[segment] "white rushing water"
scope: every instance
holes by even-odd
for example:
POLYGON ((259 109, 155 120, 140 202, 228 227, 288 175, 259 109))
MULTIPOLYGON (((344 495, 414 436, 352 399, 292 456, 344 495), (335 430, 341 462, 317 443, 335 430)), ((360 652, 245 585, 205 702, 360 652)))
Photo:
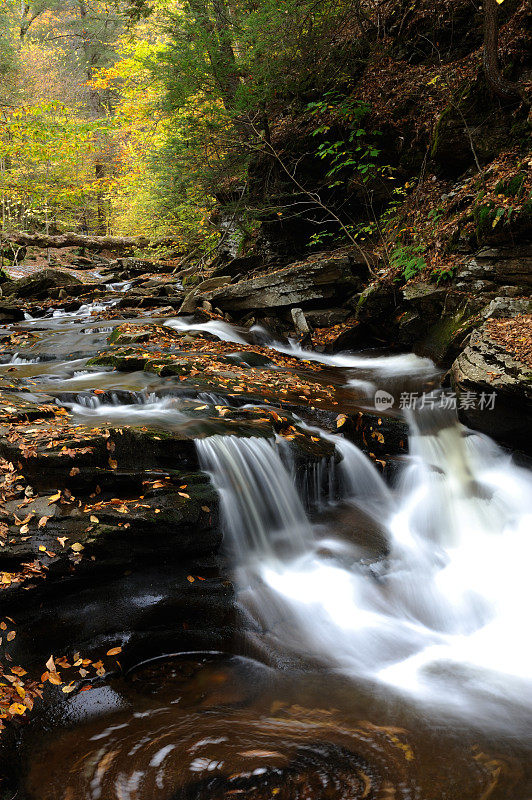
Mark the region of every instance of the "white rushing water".
POLYGON ((6 367, 15 365, 18 366, 33 364, 40 362, 38 358, 30 359, 23 357, 19 356, 16 352, 10 359, 9 361, 4 363, 5 364, 0 364, 0 367, 6 367))
POLYGON ((352 444, 335 435, 321 434, 333 440, 343 459, 340 469, 345 497, 355 497, 384 529, 390 553, 370 566, 361 562, 348 542, 321 542, 305 527, 295 487, 270 442, 217 436, 198 442, 200 457, 221 495, 227 535, 231 538, 237 563, 246 567, 239 574, 244 602, 259 619, 268 636, 278 649, 322 660, 348 674, 389 685, 421 701, 482 719, 483 723, 525 731, 532 718, 532 647, 530 629, 524 622, 532 601, 529 573, 532 557, 532 483, 529 472, 520 468, 490 440, 478 434, 467 434, 453 420, 433 421, 411 417, 410 457, 393 495, 368 459, 352 444))
MULTIPOLYGON (((287 344, 279 343, 262 326, 256 325, 247 332, 243 330, 239 332, 232 324, 219 320, 211 320, 200 324, 179 317, 164 322, 166 326, 182 331, 201 331, 211 333, 221 340, 238 344, 249 344, 245 337, 248 333, 255 337, 259 336, 262 344, 278 352, 306 361, 313 361, 328 366, 373 371, 385 377, 404 375, 431 377, 437 373, 434 363, 429 358, 422 358, 412 353, 384 356, 367 356, 347 352, 330 355, 302 348, 295 342, 290 340, 287 344)), ((371 382, 354 379, 349 385, 371 390, 375 387, 371 382)))
POLYGON ((212 320, 202 323, 187 322, 186 320, 180 318, 176 318, 164 322, 165 326, 184 332, 191 331, 205 332, 210 333, 223 341, 232 342, 238 344, 248 344, 245 340, 235 329, 231 324, 218 320, 212 320))
POLYGON ((141 425, 171 424, 179 420, 187 420, 186 416, 179 408, 179 401, 174 397, 168 397, 160 398, 151 393, 139 393, 135 395, 131 392, 130 402, 126 401, 116 393, 111 391, 104 399, 97 395, 80 395, 73 401, 66 401, 61 404, 67 408, 77 417, 84 420, 107 421, 112 424, 141 425))

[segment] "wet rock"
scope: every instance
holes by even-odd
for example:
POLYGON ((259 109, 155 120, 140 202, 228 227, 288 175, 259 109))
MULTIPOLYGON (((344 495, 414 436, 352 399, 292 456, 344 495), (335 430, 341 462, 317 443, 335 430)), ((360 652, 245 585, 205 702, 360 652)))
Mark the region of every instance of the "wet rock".
POLYGON ((346 320, 350 313, 349 309, 334 307, 335 308, 317 309, 306 310, 305 315, 308 322, 313 328, 328 327, 343 323, 346 320))
POLYGON ((34 274, 26 278, 22 278, 11 283, 8 287, 4 287, 4 295, 19 298, 45 298, 51 289, 59 289, 63 287, 82 284, 80 280, 71 274, 59 270, 45 269, 34 274))
POLYGON ((331 256, 291 265, 283 269, 279 269, 206 293, 203 297, 224 311, 243 312, 252 310, 304 306, 316 301, 324 301, 342 297, 348 292, 354 292, 368 274, 366 264, 357 264, 347 255, 331 256))
POLYGON ((520 361, 500 344, 491 338, 488 327, 485 323, 480 329, 473 332, 467 346, 454 362, 450 372, 451 383, 460 400, 460 417, 466 424, 518 449, 529 448, 532 434, 532 369, 520 361))
POLYGON ((19 321, 24 319, 24 313, 23 309, 17 306, 1 302, 0 305, 0 323, 7 323, 19 321))
POLYGON ((194 312, 203 299, 199 296, 222 287, 231 282, 231 277, 227 275, 217 277, 213 277, 201 282, 190 291, 186 296, 179 310, 180 314, 189 314, 194 312))
POLYGON ((532 287, 532 245, 524 245, 509 247, 491 247, 480 250, 475 257, 457 272, 455 285, 457 289, 467 291, 472 289, 487 294, 498 295, 502 294, 500 287, 506 287, 504 294, 508 295, 508 289, 517 289, 521 294, 529 295, 532 287))
POLYGON ((521 314, 532 314, 532 300, 524 299, 513 299, 506 297, 496 297, 482 310, 481 314, 484 319, 493 318, 506 318, 515 316, 521 314))
POLYGON ((229 275, 233 279, 239 276, 246 276, 250 273, 258 269, 263 263, 260 256, 245 256, 232 259, 227 263, 222 263, 213 270, 212 275, 214 277, 219 277, 225 275, 229 275))
POLYGON ((368 285, 364 290, 349 301, 349 305, 354 309, 355 319, 359 326, 358 334, 363 343, 371 343, 375 341, 380 343, 387 338, 395 339, 397 330, 397 312, 400 296, 395 286, 391 283, 376 281, 368 285))
POLYGON ((227 354, 227 359, 235 363, 242 364, 252 367, 259 367, 268 366, 272 364, 271 360, 267 356, 256 352, 239 351, 227 354))
POLYGON ((311 330, 302 309, 300 308, 293 308, 291 311, 291 315, 295 330, 300 342, 301 346, 306 346, 312 343, 311 336, 311 330))

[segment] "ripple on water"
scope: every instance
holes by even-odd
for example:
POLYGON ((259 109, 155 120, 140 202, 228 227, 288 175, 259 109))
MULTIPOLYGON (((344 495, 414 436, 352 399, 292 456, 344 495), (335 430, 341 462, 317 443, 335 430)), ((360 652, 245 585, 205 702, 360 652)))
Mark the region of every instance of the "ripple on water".
POLYGON ((439 800, 518 799, 523 774, 517 759, 487 751, 469 737, 461 738, 427 728, 423 721, 403 727, 390 724, 384 707, 375 715, 378 702, 341 679, 323 675, 283 675, 243 659, 222 659, 211 657, 148 665, 114 685, 128 706, 69 728, 58 729, 31 743, 25 795, 31 800, 225 800, 231 798, 258 800, 439 800))

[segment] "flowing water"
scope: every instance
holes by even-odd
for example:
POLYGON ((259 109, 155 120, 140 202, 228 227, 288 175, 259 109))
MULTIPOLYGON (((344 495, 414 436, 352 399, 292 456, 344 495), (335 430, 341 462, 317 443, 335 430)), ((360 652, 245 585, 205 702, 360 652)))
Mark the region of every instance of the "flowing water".
MULTIPOLYGON (((63 703, 61 724, 52 724, 53 736, 35 740, 25 788, 29 800, 157 800, 243 797, 288 800, 393 800, 531 800, 532 652, 527 613, 531 606, 532 476, 492 441, 459 425, 452 413, 426 408, 409 411, 409 453, 392 488, 357 446, 335 433, 311 429, 334 445, 336 456, 314 464, 301 478, 283 439, 214 434, 197 439, 198 454, 220 497, 227 553, 233 562, 238 601, 251 640, 266 663, 231 654, 184 655, 138 666, 130 675, 63 703)), ((60 360, 69 348, 77 353, 99 346, 106 336, 94 326, 84 335, 85 313, 71 315, 68 346, 58 344, 57 317, 50 319, 42 340, 59 355, 47 366, 12 359, 46 392, 67 384, 74 397, 60 400, 81 420, 115 423, 185 425, 190 411, 186 398, 162 395, 156 378, 84 370, 85 360, 60 360), (86 390, 103 385, 107 394, 96 397, 86 390)), ((431 362, 411 356, 326 356, 270 341, 271 348, 342 371, 347 385, 363 382, 370 388, 402 377, 431 380, 436 372, 431 362)), ((179 330, 201 330, 236 344, 246 343, 245 334, 223 323, 194 323, 178 320, 167 323, 179 330)), ((206 405, 221 399, 203 394, 206 405)))

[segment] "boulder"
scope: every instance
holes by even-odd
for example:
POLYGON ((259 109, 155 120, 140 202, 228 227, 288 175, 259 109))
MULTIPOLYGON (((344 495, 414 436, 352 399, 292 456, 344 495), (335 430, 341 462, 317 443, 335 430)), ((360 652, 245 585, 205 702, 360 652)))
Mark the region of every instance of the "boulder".
POLYGON ((489 321, 472 333, 468 345, 453 363, 450 373, 451 383, 458 396, 459 414, 462 421, 504 443, 519 449, 527 448, 532 430, 532 369, 498 339, 494 339, 493 329, 489 321))
POLYGON ((504 286, 504 295, 519 294, 529 295, 532 288, 532 245, 523 245, 510 247, 491 247, 480 250, 471 261, 466 264, 457 272, 455 285, 457 289, 465 291, 473 291, 490 296, 500 295, 504 286))
POLYGON ((349 255, 341 254, 317 258, 312 261, 301 262, 214 290, 203 295, 203 299, 210 301, 225 312, 245 312, 257 309, 265 309, 304 306, 333 299, 343 299, 348 294, 362 288, 362 284, 368 273, 366 265, 355 263, 349 255))
POLYGON ((305 316, 309 324, 314 328, 329 327, 340 324, 346 321, 350 314, 350 310, 345 308, 333 307, 334 308, 318 309, 313 309, 305 311, 305 316))
POLYGON ((180 308, 180 313, 185 314, 193 313, 202 300, 199 296, 207 292, 221 288, 231 282, 231 277, 227 275, 223 275, 218 277, 212 277, 196 285, 186 296, 180 308))
POLYGON ((25 298, 29 297, 42 298, 46 297, 51 289, 81 284, 80 280, 69 273, 59 270, 49 269, 45 269, 25 278, 17 280, 3 287, 4 293, 7 296, 19 298, 25 298))
POLYGON ((0 323, 7 323, 19 321, 24 319, 24 313, 21 308, 11 304, 0 303, 0 323))
POLYGON ((215 267, 212 273, 212 277, 221 277, 219 276, 229 275, 233 278, 242 275, 247 275, 262 266, 263 262, 260 256, 253 255, 249 256, 238 257, 233 259, 227 263, 223 263, 215 267))
POLYGON ((291 315, 295 330, 299 337, 305 338, 310 336, 311 331, 304 313, 301 308, 293 308, 291 311, 291 315))

